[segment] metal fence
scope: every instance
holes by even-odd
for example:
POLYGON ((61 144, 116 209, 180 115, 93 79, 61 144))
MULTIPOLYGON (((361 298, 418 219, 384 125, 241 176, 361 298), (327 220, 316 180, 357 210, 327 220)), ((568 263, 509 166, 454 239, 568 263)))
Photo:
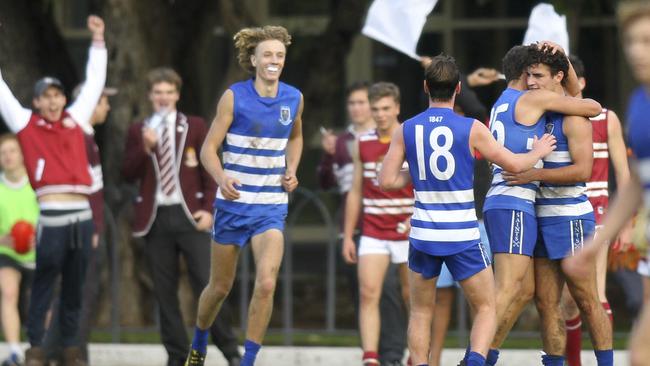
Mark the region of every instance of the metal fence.
MULTIPOLYGON (((336 209, 330 209, 325 203, 329 198, 334 199, 335 192, 316 192, 300 187, 291 196, 291 203, 285 231, 285 251, 282 272, 278 280, 279 290, 275 296, 281 296, 281 310, 282 324, 280 331, 285 345, 293 345, 296 329, 294 321, 294 286, 296 273, 294 269, 294 247, 298 245, 294 233, 302 227, 301 218, 307 217, 315 218, 321 229, 314 233, 310 241, 325 247, 325 271, 322 275, 322 283, 325 290, 324 323, 321 327, 308 330, 315 333, 326 333, 349 332, 357 329, 337 327, 337 256, 340 255, 338 244, 339 229, 338 224, 338 213, 336 209)), ((116 217, 123 215, 128 207, 128 202, 123 201, 113 213, 106 205, 105 211, 106 229, 103 240, 107 250, 108 258, 107 264, 110 272, 110 296, 112 304, 110 315, 110 329, 111 341, 117 343, 121 341, 124 332, 154 331, 154 327, 136 329, 123 327, 120 323, 121 309, 119 300, 122 295, 120 283, 120 238, 116 217)), ((248 245, 241 253, 237 281, 238 296, 237 301, 241 320, 240 325, 243 330, 246 326, 246 317, 251 291, 251 280, 254 276, 254 269, 251 265, 251 252, 248 245)), ((458 334, 461 340, 467 337, 467 313, 462 293, 458 292, 457 311, 457 328, 452 333, 458 334)))

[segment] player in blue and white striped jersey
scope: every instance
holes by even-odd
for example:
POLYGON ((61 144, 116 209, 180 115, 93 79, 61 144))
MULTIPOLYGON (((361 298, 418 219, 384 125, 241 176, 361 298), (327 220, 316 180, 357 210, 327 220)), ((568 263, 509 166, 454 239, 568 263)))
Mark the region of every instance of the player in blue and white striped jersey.
MULTIPOLYGON (((493 179, 483 207, 485 223, 494 257, 494 267, 496 287, 497 330, 486 361, 487 366, 494 366, 498 359, 499 349, 525 305, 534 297, 534 281, 532 267, 532 258, 537 239, 537 221, 535 211, 535 198, 539 182, 531 182, 520 185, 507 185, 502 175, 502 168, 496 164, 492 166, 493 179)), ((530 61, 529 52, 531 48, 543 47, 543 43, 538 45, 512 47, 503 58, 503 69, 508 85, 494 105, 491 113, 490 128, 496 139, 513 153, 521 153, 529 150, 535 136, 542 136, 545 131, 545 112, 552 111, 587 116, 598 115, 601 111, 601 104, 589 99, 583 99, 562 95, 546 90, 527 90, 527 71, 530 61)), ((568 78, 567 89, 579 94, 580 86, 577 76, 568 78)), ((565 53, 562 49, 555 45, 557 52, 565 53)), ((538 167, 543 166, 540 160, 538 167)))
POLYGON ((484 124, 476 120, 459 116, 453 112, 455 97, 460 90, 458 69, 453 58, 441 55, 434 58, 425 71, 425 89, 429 97, 429 109, 405 122, 394 134, 380 174, 380 184, 383 189, 397 189, 412 181, 414 186, 416 202, 411 224, 409 258, 409 275, 411 303, 408 338, 411 357, 415 365, 424 365, 428 362, 431 330, 437 279, 444 262, 455 279, 459 282, 476 314, 470 337, 471 347, 463 363, 469 366, 483 366, 496 326, 494 279, 488 258, 480 240, 473 193, 474 155, 477 151, 487 159, 507 169, 525 170, 531 168, 540 159, 554 149, 554 139, 548 135, 534 141, 532 150, 525 154, 514 154, 498 143, 484 124), (405 159, 408 163, 409 171, 401 171, 405 159))
MULTIPOLYGON (((573 255, 593 233, 595 226, 593 209, 585 193, 585 182, 590 179, 593 160, 591 123, 585 117, 567 116, 556 113, 547 113, 545 129, 557 138, 557 149, 544 159, 544 168, 517 174, 502 173, 504 178, 513 184, 525 184, 535 180, 541 182, 536 201, 536 212, 538 223, 538 242, 534 252, 535 292, 536 305, 541 315, 542 325, 543 349, 546 354, 542 358, 543 364, 548 366, 563 365, 566 345, 566 332, 560 308, 560 301, 564 280, 587 322, 599 366, 611 365, 613 361, 611 324, 597 294, 595 266, 587 277, 577 277, 563 274, 562 261, 573 255)), ((564 95, 569 62, 566 55, 545 49, 533 49, 531 55, 533 59, 528 71, 528 89, 545 89, 564 95)))
POLYGON ((206 352, 206 330, 213 321, 232 286, 235 276, 238 256, 242 247, 250 240, 256 267, 256 278, 248 317, 242 366, 253 366, 268 326, 273 306, 273 297, 284 246, 283 232, 288 202, 288 194, 298 186, 296 175, 302 149, 301 117, 303 106, 303 97, 299 90, 278 80, 284 65, 287 47, 292 41, 285 28, 278 26, 266 26, 262 28, 246 28, 234 35, 235 45, 239 50, 239 64, 252 75, 251 79, 233 84, 222 96, 217 107, 217 113, 201 151, 201 161, 219 185, 215 205, 210 281, 200 296, 194 340, 186 366, 203 366, 206 352), (219 147, 223 147, 222 161, 217 154, 219 147))

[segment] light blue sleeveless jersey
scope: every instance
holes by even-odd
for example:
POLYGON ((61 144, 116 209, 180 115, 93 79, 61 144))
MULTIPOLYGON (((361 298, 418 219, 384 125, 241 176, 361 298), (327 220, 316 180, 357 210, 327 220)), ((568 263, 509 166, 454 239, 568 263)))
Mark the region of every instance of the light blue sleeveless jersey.
MULTIPOLYGON (((541 182, 537 195, 536 204, 536 211, 538 222, 541 226, 574 220, 595 220, 592 206, 586 195, 586 183, 580 183, 565 185, 559 185, 541 182)), ((559 168, 573 164, 566 135, 563 133, 564 115, 556 113, 546 113, 545 132, 552 134, 557 138, 556 149, 543 159, 545 169, 559 168)))
POLYGON ((253 79, 232 84, 230 88, 234 95, 233 120, 224 140, 222 162, 226 175, 238 179, 242 185, 238 187, 241 197, 234 201, 225 200, 218 189, 214 208, 246 216, 270 216, 287 214, 288 195, 280 185, 286 168, 285 153, 288 140, 293 127, 293 122, 300 105, 301 97, 299 90, 287 84, 280 82, 277 97, 260 97, 254 87, 253 79))
POLYGON ((415 192, 415 209, 411 221, 410 243, 418 250, 435 256, 446 256, 455 254, 481 242, 475 210, 473 182, 474 158, 470 152, 469 141, 470 132, 474 120, 457 115, 449 108, 430 108, 405 122, 403 126, 406 159, 409 165, 409 169, 415 192))
MULTIPOLYGON (((492 109, 490 120, 490 128, 496 140, 513 153, 526 153, 532 149, 532 144, 535 136, 541 138, 544 133, 544 117, 533 126, 526 126, 519 123, 515 120, 515 107, 519 97, 525 92, 508 88, 501 95, 492 109)), ((487 194, 483 209, 484 212, 491 209, 509 209, 522 211, 535 217, 535 198, 539 182, 511 186, 507 185, 501 174, 502 168, 493 163, 492 168, 493 176, 491 186, 487 194)), ((542 167, 541 160, 535 167, 542 167)))

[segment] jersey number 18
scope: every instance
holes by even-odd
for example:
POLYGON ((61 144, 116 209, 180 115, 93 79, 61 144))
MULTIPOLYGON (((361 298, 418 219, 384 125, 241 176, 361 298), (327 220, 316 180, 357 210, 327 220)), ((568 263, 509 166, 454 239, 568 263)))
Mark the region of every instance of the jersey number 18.
MULTIPOLYGON (((450 180, 455 171, 455 162, 454 157, 450 152, 453 142, 453 134, 451 129, 446 126, 440 126, 433 129, 428 136, 428 142, 433 151, 428 159, 428 165, 431 172, 437 180, 450 180), (445 159, 446 163, 446 169, 440 170, 437 163, 439 158, 445 159), (440 146, 439 141, 440 136, 444 137, 444 143, 440 146)), ((415 138, 417 158, 418 168, 418 175, 420 180, 426 180, 426 174, 424 144, 424 125, 415 125, 415 138)))

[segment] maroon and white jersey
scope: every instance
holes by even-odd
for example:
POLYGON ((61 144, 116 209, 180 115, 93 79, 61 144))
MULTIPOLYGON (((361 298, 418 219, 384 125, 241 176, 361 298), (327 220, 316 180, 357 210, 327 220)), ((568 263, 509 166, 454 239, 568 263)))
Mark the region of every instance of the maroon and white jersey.
POLYGON ((356 142, 356 135, 351 125, 347 130, 337 136, 334 154, 324 154, 318 168, 319 183, 322 189, 328 189, 336 187, 343 196, 349 191, 352 184, 353 176, 353 163, 350 151, 356 142))
POLYGON ((72 119, 68 112, 63 112, 60 120, 52 122, 46 120, 37 113, 33 113, 27 125, 17 133, 24 157, 24 162, 32 187, 38 196, 53 193, 71 193, 90 194, 91 181, 83 131, 72 119))
POLYGON ((608 129, 607 127, 608 119, 608 110, 604 108, 601 114, 590 119, 592 125, 593 135, 593 164, 591 177, 586 184, 586 193, 593 207, 597 226, 601 223, 604 215, 607 209, 609 201, 608 183, 609 171, 608 129))
POLYGON ((413 188, 411 184, 399 190, 386 192, 380 189, 378 182, 378 175, 390 144, 390 140, 382 141, 374 130, 366 134, 359 136, 359 154, 363 169, 362 194, 363 212, 362 235, 372 237, 377 239, 399 241, 408 240, 408 233, 398 233, 397 228, 398 224, 410 218, 413 212, 414 200, 413 188))

